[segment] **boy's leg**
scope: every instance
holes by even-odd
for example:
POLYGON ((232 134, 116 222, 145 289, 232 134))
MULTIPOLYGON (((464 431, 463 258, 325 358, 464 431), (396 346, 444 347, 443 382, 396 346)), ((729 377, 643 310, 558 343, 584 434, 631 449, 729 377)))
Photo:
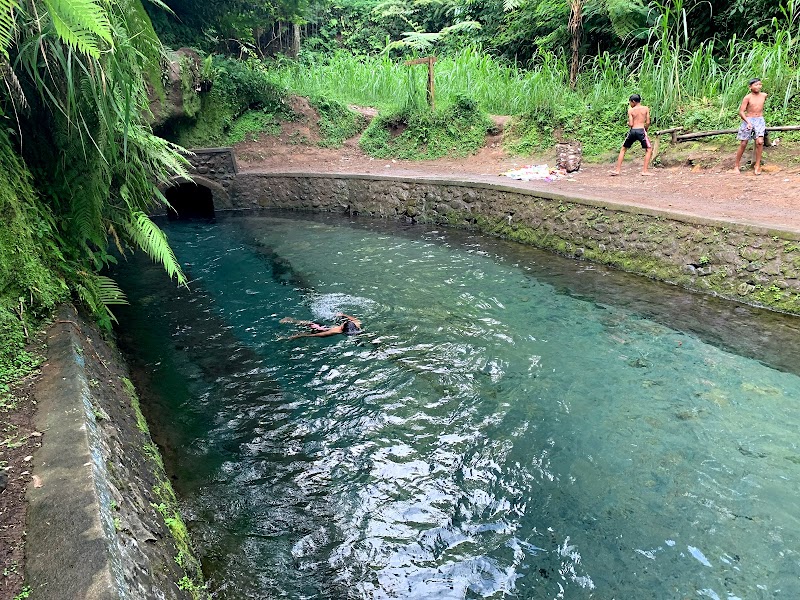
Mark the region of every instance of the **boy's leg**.
POLYGON ((764 138, 760 137, 755 140, 755 160, 754 171, 756 175, 760 175, 761 171, 761 163, 764 144, 764 138))
POLYGON ((735 160, 735 165, 732 171, 734 173, 740 173, 740 166, 741 160, 747 146, 748 142, 747 140, 740 141, 740 146, 736 153, 735 160))
POLYGON ((623 145, 620 150, 615 170, 610 172, 610 175, 615 176, 620 175, 621 169, 625 154, 627 149, 623 145))
POLYGON ((646 176, 653 175, 648 171, 649 163, 653 152, 652 145, 646 149, 644 160, 643 170, 642 170, 641 174, 646 176))

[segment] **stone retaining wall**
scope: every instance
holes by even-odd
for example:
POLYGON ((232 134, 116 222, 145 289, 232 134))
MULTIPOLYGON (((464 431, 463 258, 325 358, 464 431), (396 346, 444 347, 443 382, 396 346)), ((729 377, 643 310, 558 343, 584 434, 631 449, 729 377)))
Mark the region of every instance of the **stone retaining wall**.
POLYGON ((33 454, 33 481, 28 490, 25 578, 33 600, 200 600, 208 598, 199 564, 194 555, 157 447, 153 443, 122 357, 103 339, 95 326, 82 319, 72 307, 64 307, 47 334, 47 360, 34 390, 38 406, 36 425, 42 436, 42 446, 33 454))
POLYGON ((231 188, 230 205, 234 208, 276 208, 309 211, 329 211, 468 228, 550 250, 560 254, 607 265, 692 289, 779 311, 800 314, 800 236, 797 232, 726 222, 677 213, 584 199, 575 199, 555 193, 529 191, 498 184, 454 181, 443 179, 353 175, 248 173, 238 173, 231 188))

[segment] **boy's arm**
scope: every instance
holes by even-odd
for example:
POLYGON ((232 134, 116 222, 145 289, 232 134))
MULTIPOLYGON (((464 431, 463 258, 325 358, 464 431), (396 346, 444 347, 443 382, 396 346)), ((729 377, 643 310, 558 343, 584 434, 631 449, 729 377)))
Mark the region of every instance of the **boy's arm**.
POLYGON ((749 104, 750 96, 749 94, 744 97, 740 106, 739 113, 740 118, 744 121, 749 124, 749 120, 746 114, 749 104))
POLYGON ((631 127, 632 129, 634 120, 632 110, 631 108, 628 108, 627 115, 628 113, 628 125, 630 129, 631 127))
POLYGON ((647 107, 646 112, 646 120, 644 125, 644 129, 647 130, 649 127, 651 123, 650 111, 649 107, 647 107))
POLYGON ((300 333, 292 335, 287 338, 289 340, 293 340, 298 338, 307 337, 327 337, 342 333, 338 329, 334 328, 332 329, 317 333, 300 333))

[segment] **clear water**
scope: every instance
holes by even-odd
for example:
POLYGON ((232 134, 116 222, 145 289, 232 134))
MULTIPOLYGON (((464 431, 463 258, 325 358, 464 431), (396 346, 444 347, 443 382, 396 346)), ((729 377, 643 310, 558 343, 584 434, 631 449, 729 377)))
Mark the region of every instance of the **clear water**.
POLYGON ((511 244, 458 232, 319 218, 256 216, 164 225, 192 280, 191 293, 173 290, 157 268, 133 261, 117 273, 133 303, 121 315, 123 344, 132 355, 148 411, 217 598, 480 598, 567 599, 710 598, 714 599, 797 598, 800 587, 800 396, 798 320, 735 306, 511 244), (328 320, 338 310, 363 318, 366 330, 362 336, 282 340, 297 328, 279 322, 282 316, 328 320))

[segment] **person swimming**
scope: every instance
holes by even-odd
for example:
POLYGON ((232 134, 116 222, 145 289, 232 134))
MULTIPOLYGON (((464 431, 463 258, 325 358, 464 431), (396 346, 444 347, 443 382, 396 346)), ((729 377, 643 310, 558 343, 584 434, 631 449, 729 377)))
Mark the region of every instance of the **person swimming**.
POLYGON ((285 339, 291 340, 302 337, 327 337, 340 334, 349 336, 356 335, 362 332, 362 322, 357 318, 340 312, 335 315, 344 319, 340 324, 331 326, 324 325, 311 321, 306 321, 298 320, 288 317, 281 319, 280 323, 292 323, 307 327, 313 331, 294 334, 285 339))

